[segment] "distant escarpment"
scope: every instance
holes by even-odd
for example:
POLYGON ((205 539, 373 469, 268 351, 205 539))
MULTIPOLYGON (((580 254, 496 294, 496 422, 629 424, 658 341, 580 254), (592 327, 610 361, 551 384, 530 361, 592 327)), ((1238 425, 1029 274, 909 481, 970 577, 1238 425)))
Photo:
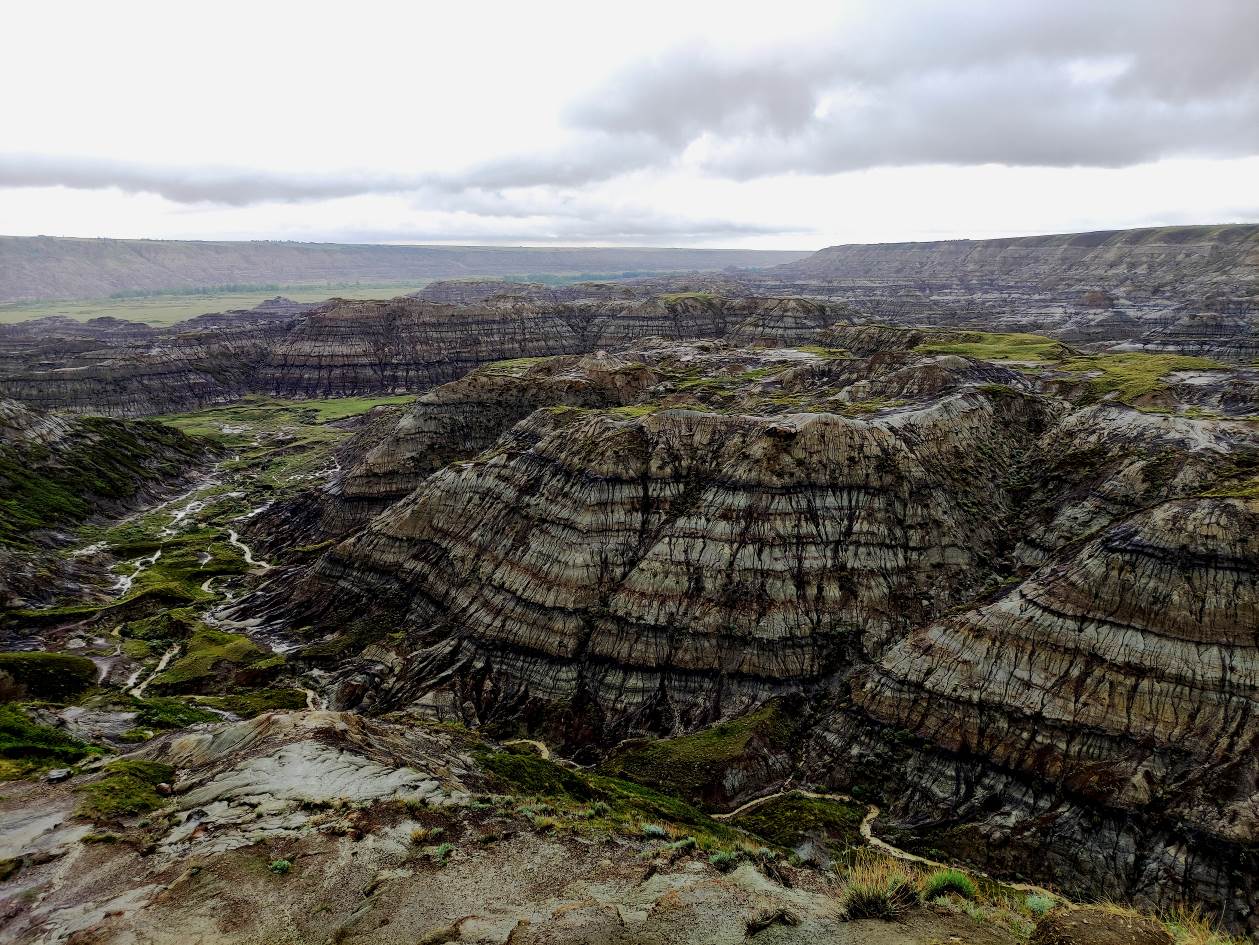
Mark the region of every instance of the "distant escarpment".
POLYGON ((467 305, 451 305, 406 298, 383 301, 338 301, 290 316, 291 306, 197 319, 164 331, 113 319, 82 323, 60 318, 0 327, 0 394, 38 407, 127 416, 171 412, 234 400, 251 393, 290 397, 317 397, 421 391, 458 378, 479 365, 506 359, 571 354, 623 344, 639 338, 729 338, 746 343, 804 343, 814 341, 830 324, 855 318, 851 309, 839 303, 777 298, 723 298, 700 293, 638 299, 545 304, 514 297, 467 305))
POLYGON ((1259 223, 1212 226, 1190 226, 975 240, 952 240, 916 243, 857 244, 828 247, 806 258, 779 268, 784 276, 821 280, 840 278, 968 282, 975 286, 1008 284, 1042 288, 1091 287, 1099 290, 1141 287, 1151 292, 1191 280, 1202 293, 1222 287, 1232 290, 1259 285, 1259 223))
POLYGON ((670 248, 538 248, 516 247, 371 245, 256 241, 251 242, 150 240, 82 239, 38 236, 34 237, 0 237, 0 302, 27 299, 99 298, 125 292, 155 292, 236 284, 421 281, 459 276, 496 276, 531 273, 624 273, 771 266, 804 256, 804 252, 670 248))

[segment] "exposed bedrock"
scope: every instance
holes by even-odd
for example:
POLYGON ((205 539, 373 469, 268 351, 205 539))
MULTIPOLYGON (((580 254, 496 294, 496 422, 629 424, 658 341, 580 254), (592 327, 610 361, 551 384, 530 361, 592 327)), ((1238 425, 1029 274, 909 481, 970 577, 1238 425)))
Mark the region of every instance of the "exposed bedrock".
POLYGON ((421 395, 390 432, 362 454, 342 476, 337 491, 351 519, 359 521, 410 493, 427 475, 449 463, 476 455, 491 446, 506 430, 542 406, 607 407, 633 403, 659 378, 645 364, 602 352, 588 355, 508 362, 487 367, 421 395))
POLYGON ((861 646, 872 652, 973 594, 991 578, 1009 504, 1002 480, 1043 424, 1045 407, 1038 398, 970 390, 910 409, 863 419, 803 413, 763 418, 670 409, 639 417, 577 411, 538 410, 488 456, 443 469, 324 559, 305 594, 312 600, 395 605, 394 617, 423 643, 382 692, 388 702, 412 701, 442 689, 437 701, 471 702, 482 719, 535 701, 581 709, 597 739, 639 726, 676 731, 751 707, 776 692, 822 680, 846 664, 845 652, 861 646))
POLYGON ((1259 791, 1259 501, 1241 498, 1185 498, 1162 503, 1111 526, 1087 542, 1067 548, 1024 582, 980 607, 916 630, 851 682, 853 710, 839 713, 816 735, 811 773, 834 784, 880 781, 892 806, 928 843, 1007 870, 1046 877, 1068 891, 1096 893, 1165 906, 1182 897, 1203 902, 1233 924, 1259 926, 1253 907, 1258 893, 1259 791))

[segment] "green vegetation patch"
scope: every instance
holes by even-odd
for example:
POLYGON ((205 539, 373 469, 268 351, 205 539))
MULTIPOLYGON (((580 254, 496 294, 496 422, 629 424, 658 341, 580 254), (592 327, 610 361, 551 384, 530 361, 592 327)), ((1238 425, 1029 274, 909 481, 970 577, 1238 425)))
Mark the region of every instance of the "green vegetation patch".
POLYGON ((260 680, 284 665, 284 658, 260 647, 246 636, 217 630, 202 625, 197 627, 187 641, 183 654, 152 682, 152 686, 162 693, 188 693, 239 683, 244 670, 252 678, 260 680))
POLYGON ((141 698, 129 697, 131 707, 137 712, 136 722, 137 726, 161 730, 177 729, 200 723, 220 720, 215 714, 196 707, 178 698, 157 696, 141 698))
POLYGON ((793 794, 769 801, 733 818, 732 822, 739 827, 757 835, 778 846, 788 848, 796 847, 807 838, 821 836, 845 848, 861 846, 860 826, 866 812, 865 806, 827 799, 810 797, 800 794, 793 794))
POLYGON ((1088 382, 1090 394, 1099 398, 1114 394, 1120 401, 1129 402, 1137 398, 1164 389, 1162 379, 1170 373, 1189 370, 1227 370, 1224 366, 1210 358, 1169 354, 1123 353, 1073 358, 1059 365, 1060 369, 1073 373, 1097 373, 1088 382))
POLYGON ((0 700, 22 698, 56 702, 67 702, 78 698, 95 683, 98 674, 95 664, 88 658, 71 654, 32 651, 0 653, 0 681, 7 679, 11 681, 9 685, 0 685, 0 700))
POLYGON ((518 375, 537 365, 553 360, 557 356, 535 356, 501 360, 482 365, 478 370, 482 373, 494 375, 518 375))
POLYGON ((601 773, 630 780, 696 800, 701 797, 706 786, 721 782, 725 769, 745 758, 754 743, 778 747, 786 746, 794 736, 794 727, 778 703, 770 703, 760 709, 737 719, 721 722, 690 735, 632 744, 614 752, 601 767, 601 773))
POLYGON ((1024 333, 966 332, 948 332, 947 339, 919 345, 915 350, 924 353, 954 354, 990 361, 1008 360, 1021 361, 1055 361, 1071 355, 1071 350, 1059 341, 1040 335, 1024 333))
POLYGON ((955 869, 941 869, 931 873, 921 882, 922 899, 928 901, 949 894, 954 894, 968 900, 976 899, 978 892, 975 882, 962 871, 955 869))
POLYGON ((119 420, 102 417, 83 417, 72 420, 73 430, 54 450, 38 443, 0 446, 0 544, 23 546, 28 532, 84 522, 101 506, 133 499, 146 483, 180 474, 187 465, 204 460, 205 445, 157 422, 145 420, 119 420))
POLYGON ((204 696, 196 697, 196 704, 223 710, 245 718, 250 718, 267 711, 304 709, 307 704, 306 694, 300 689, 261 689, 255 691, 222 696, 204 696))
POLYGON ((99 753, 98 749, 74 738, 63 731, 35 723, 15 704, 0 705, 0 757, 5 763, 0 766, 0 780, 24 776, 47 767, 73 764, 92 754, 99 753))
POLYGON ((514 796, 545 798, 556 812, 555 822, 578 823, 596 828, 618 830, 633 835, 641 835, 643 823, 664 824, 689 832, 708 846, 736 842, 740 834, 704 814, 684 800, 623 779, 568 769, 528 752, 504 751, 479 753, 477 760, 490 775, 500 791, 514 796))
POLYGON ((156 810, 165 803, 156 790, 158 784, 172 781, 175 770, 172 766, 155 762, 130 759, 124 759, 105 765, 103 778, 77 789, 85 796, 76 813, 97 821, 107 821, 156 810))

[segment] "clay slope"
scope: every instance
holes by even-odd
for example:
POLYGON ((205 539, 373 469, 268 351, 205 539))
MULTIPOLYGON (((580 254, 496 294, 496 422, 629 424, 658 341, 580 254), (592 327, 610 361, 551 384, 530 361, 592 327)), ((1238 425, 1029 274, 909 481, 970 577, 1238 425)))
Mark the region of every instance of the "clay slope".
POLYGON ((1013 873, 1038 876, 1070 892, 1104 895, 1166 908, 1183 899, 1202 903, 1233 925, 1253 927, 1259 812, 1256 705, 1259 700, 1259 508, 1253 499, 1197 498, 1166 502, 1131 517, 1056 557, 1026 581, 983 606, 916 631, 852 683, 853 711, 837 714, 814 740, 812 772, 834 783, 876 783, 925 844, 1013 873), (888 750, 890 732, 897 732, 901 749, 888 750))
POLYGON ((481 719, 556 709, 579 712, 586 727, 555 734, 568 740, 600 739, 634 727, 673 730, 746 709, 776 692, 823 679, 843 665, 846 650, 875 649, 975 593, 990 576, 1005 501, 998 483, 1042 422, 1037 399, 974 389, 868 419, 821 412, 754 417, 669 408, 648 414, 538 410, 481 459, 441 469, 409 496, 326 557, 306 594, 314 601, 385 607, 427 645, 409 656, 381 697, 392 703, 412 701, 428 690, 454 708, 468 701, 481 719))

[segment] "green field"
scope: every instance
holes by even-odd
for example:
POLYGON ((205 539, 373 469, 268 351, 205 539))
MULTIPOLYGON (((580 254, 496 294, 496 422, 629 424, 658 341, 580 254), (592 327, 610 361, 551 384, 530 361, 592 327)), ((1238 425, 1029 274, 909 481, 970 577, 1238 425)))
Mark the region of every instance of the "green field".
POLYGON ((334 297, 353 299, 389 298, 414 292, 426 285, 429 280, 371 284, 332 284, 293 286, 245 291, 208 291, 204 293, 158 295, 135 298, 108 298, 91 300, 39 301, 0 304, 0 324, 10 324, 52 315, 63 315, 82 321, 101 316, 108 316, 142 322, 157 327, 165 326, 206 313, 250 308, 267 299, 280 295, 301 302, 319 302, 334 297))

